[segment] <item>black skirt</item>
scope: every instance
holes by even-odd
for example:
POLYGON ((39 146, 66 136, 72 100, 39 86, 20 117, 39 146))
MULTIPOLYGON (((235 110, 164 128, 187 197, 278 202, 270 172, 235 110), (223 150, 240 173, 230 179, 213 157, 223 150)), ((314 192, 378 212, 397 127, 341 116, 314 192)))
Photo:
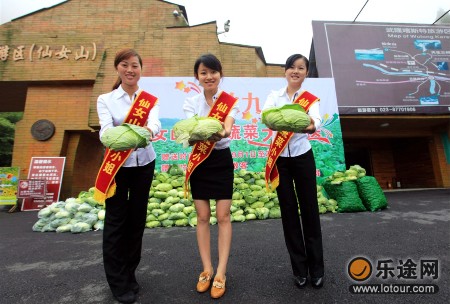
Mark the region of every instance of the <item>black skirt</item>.
POLYGON ((202 199, 206 200, 211 199, 232 199, 234 174, 234 167, 231 152, 229 148, 218 150, 213 149, 209 157, 200 164, 192 173, 190 179, 190 186, 193 199, 202 199))

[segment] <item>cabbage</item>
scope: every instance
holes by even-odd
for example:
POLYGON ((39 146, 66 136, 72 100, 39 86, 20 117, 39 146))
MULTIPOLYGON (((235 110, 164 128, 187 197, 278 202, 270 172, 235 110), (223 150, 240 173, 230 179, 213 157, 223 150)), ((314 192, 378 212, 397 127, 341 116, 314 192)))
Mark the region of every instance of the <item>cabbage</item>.
POLYGON ((116 151, 120 151, 137 148, 141 148, 145 147, 149 144, 151 136, 150 131, 145 128, 131 124, 125 123, 121 125, 105 130, 100 140, 104 146, 116 151))
POLYGON ((182 143, 184 148, 185 147, 189 146, 189 140, 197 140, 201 141, 206 140, 216 133, 223 129, 221 122, 217 119, 212 117, 200 117, 196 115, 190 118, 181 120, 176 123, 173 127, 174 136, 177 143, 182 143))
POLYGON ((262 122, 268 127, 273 130, 280 131, 300 132, 310 125, 310 118, 305 112, 303 108, 298 104, 289 104, 278 107, 267 109, 262 112, 262 122))
POLYGON ((57 218, 51 221, 49 224, 51 227, 56 229, 57 228, 60 226, 68 224, 70 222, 71 218, 66 217, 64 218, 57 218))
POLYGON ((250 213, 245 216, 246 220, 252 220, 257 219, 256 215, 252 213, 250 213))
POLYGON ((92 206, 87 203, 84 203, 80 205, 78 209, 78 212, 88 213, 89 212, 92 210, 92 206))
POLYGON ((160 225, 162 224, 158 221, 150 221, 146 223, 146 227, 149 228, 154 228, 162 226, 160 225))
POLYGON ((171 176, 181 175, 184 175, 184 171, 176 164, 173 164, 169 167, 168 172, 171 176))
POLYGON ((72 228, 72 225, 70 224, 64 224, 66 225, 59 226, 56 230, 57 233, 70 232, 72 228))
POLYGON ((189 225, 189 221, 188 218, 184 218, 186 219, 179 219, 175 221, 175 226, 181 227, 189 225))
POLYGON ((103 220, 99 220, 94 224, 93 228, 96 230, 103 230, 104 226, 104 222, 103 220))
POLYGON ((67 202, 64 208, 65 208, 65 210, 71 213, 75 214, 77 212, 80 205, 78 203, 70 201, 71 202, 67 202))
POLYGON ((183 208, 183 212, 187 215, 192 214, 190 213, 195 212, 195 207, 191 206, 187 206, 183 208))
POLYGON ((174 124, 173 129, 175 139, 177 143, 183 143, 183 146, 188 146, 188 141, 190 137, 190 135, 194 129, 197 123, 197 116, 195 116, 190 118, 181 120, 174 124))
POLYGON ((161 223, 163 227, 172 227, 174 225, 174 221, 173 220, 165 219, 167 220, 163 220, 161 223))
POLYGON ((280 207, 272 207, 271 209, 270 207, 269 214, 269 218, 274 219, 282 218, 281 217, 281 212, 280 207))
POLYGON ((72 226, 71 231, 73 233, 80 233, 90 231, 92 226, 86 223, 82 222, 78 222, 72 226))
POLYGON ((45 207, 39 211, 38 214, 38 218, 45 218, 51 215, 52 213, 51 209, 49 208, 51 207, 45 207))
POLYGON ((105 209, 101 209, 97 214, 99 220, 104 220, 105 218, 105 214, 106 210, 105 209))
POLYGON ((183 211, 183 210, 185 206, 182 204, 181 203, 177 203, 177 204, 171 206, 169 209, 170 212, 178 212, 183 211))
POLYGON ((198 122, 194 129, 190 135, 191 140, 206 140, 214 134, 222 130, 223 129, 222 125, 219 120, 209 117, 198 117, 198 122))
POLYGON ((33 231, 38 232, 42 231, 43 227, 50 223, 50 219, 48 218, 41 218, 33 225, 32 229, 33 231))
POLYGON ((173 186, 171 184, 167 183, 162 183, 158 184, 155 188, 157 191, 161 191, 166 192, 173 189, 173 186))
POLYGON ((91 226, 92 226, 98 221, 98 217, 97 214, 87 213, 86 213, 78 220, 81 222, 83 222, 89 224, 91 226))

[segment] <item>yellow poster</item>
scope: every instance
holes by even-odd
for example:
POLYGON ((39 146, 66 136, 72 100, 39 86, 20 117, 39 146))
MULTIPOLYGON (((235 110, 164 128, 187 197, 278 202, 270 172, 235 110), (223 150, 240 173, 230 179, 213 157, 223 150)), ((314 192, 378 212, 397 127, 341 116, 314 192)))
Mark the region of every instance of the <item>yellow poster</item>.
POLYGON ((15 205, 17 201, 17 189, 19 178, 19 171, 20 173, 19 167, 0 167, 0 205, 15 205))

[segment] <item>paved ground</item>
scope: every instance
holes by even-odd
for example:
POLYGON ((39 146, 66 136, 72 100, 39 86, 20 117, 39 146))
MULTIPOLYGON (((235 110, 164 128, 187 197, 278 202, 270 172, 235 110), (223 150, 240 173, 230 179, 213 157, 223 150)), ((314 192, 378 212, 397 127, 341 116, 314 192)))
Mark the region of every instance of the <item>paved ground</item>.
MULTIPOLYGON (((137 303, 288 303, 450 303, 450 257, 450 188, 414 191, 386 192, 389 208, 380 212, 371 212, 321 215, 325 254, 326 284, 321 290, 314 290, 309 286, 301 291, 294 286, 291 276, 291 270, 282 233, 281 220, 268 220, 233 223, 233 242, 227 278, 227 292, 221 300, 212 300, 208 294, 198 294, 195 290, 196 279, 201 269, 194 227, 145 229, 143 256, 138 272, 138 279, 142 288, 137 303), (436 284, 440 292, 431 295, 405 294, 353 294, 349 292, 350 285, 358 283, 350 278, 347 272, 348 263, 357 256, 365 257, 372 263, 374 270, 368 281, 362 282, 373 284, 436 284), (406 267, 408 259, 418 265, 426 260, 437 261, 439 270, 437 280, 427 276, 422 279, 401 279, 397 277, 406 267), (390 279, 376 278, 378 262, 391 259, 394 277, 390 279)), ((9 213, 3 208, 0 212, 0 303, 10 304, 17 303, 73 304, 84 303, 115 303, 111 295, 104 276, 101 253, 101 231, 78 234, 65 234, 32 232, 31 228, 38 218, 36 212, 23 212, 9 213)), ((212 233, 215 241, 217 236, 217 226, 213 226, 212 233)), ((419 276, 420 268, 412 268, 419 276)))

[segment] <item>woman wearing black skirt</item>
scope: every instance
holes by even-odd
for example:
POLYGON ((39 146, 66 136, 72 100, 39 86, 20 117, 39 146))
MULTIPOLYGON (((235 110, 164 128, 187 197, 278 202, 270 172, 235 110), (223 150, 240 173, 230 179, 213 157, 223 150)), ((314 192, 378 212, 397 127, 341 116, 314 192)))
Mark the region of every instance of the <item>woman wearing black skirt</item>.
MULTIPOLYGON (((236 117, 239 111, 237 103, 233 103, 223 120, 223 130, 215 134, 207 140, 211 143, 215 143, 214 147, 208 157, 197 166, 190 176, 190 186, 197 214, 197 238, 199 250, 203 266, 203 270, 200 275, 197 284, 197 292, 204 292, 209 289, 214 272, 214 268, 211 260, 210 239, 210 199, 216 199, 216 214, 218 225, 218 250, 219 260, 211 290, 211 297, 219 298, 225 293, 226 269, 231 245, 232 229, 230 218, 230 211, 233 189, 234 167, 231 152, 229 147, 231 139, 229 137, 236 117)), ((199 83, 203 88, 203 92, 195 96, 186 99, 183 108, 187 118, 197 115, 205 117, 209 115, 218 100, 222 101, 224 96, 229 95, 218 88, 223 75, 220 61, 213 54, 207 54, 199 57, 194 64, 194 74, 199 83)), ((199 142, 190 142, 191 146, 199 142)))

